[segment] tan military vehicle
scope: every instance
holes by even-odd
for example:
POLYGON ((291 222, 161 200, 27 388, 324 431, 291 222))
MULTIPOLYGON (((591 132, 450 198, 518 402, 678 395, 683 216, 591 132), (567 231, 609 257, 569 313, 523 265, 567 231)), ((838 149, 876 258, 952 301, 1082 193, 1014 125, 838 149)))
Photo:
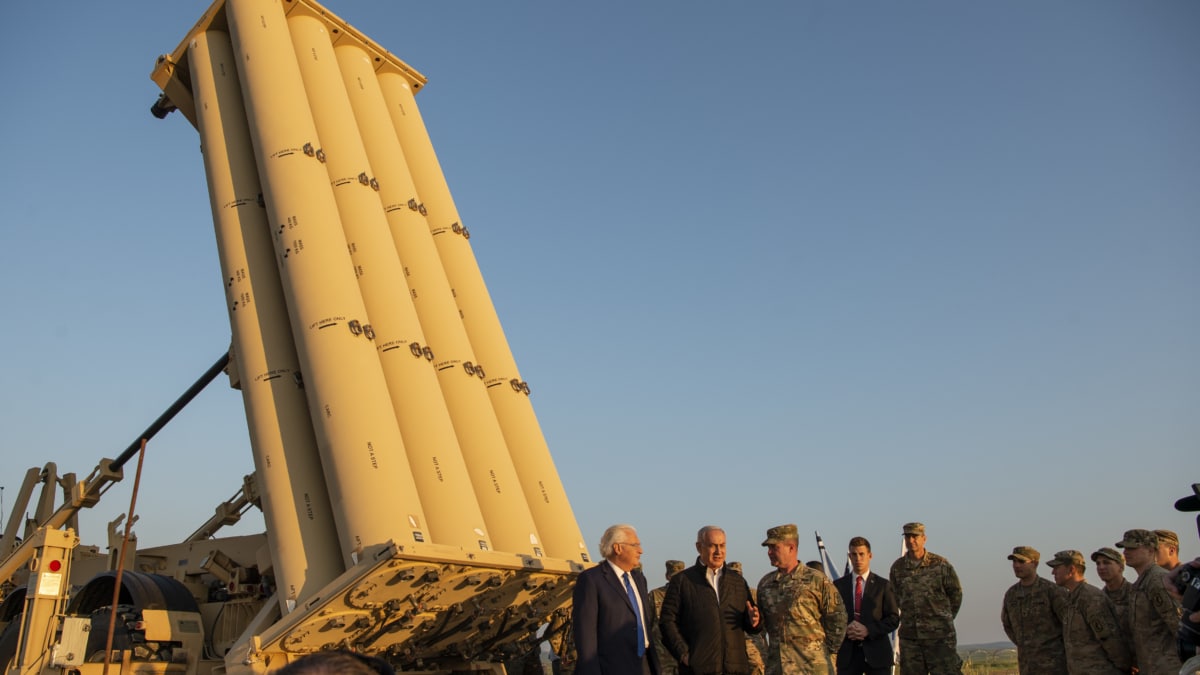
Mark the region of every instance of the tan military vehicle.
POLYGON ((569 602, 573 578, 591 561, 479 271, 413 96, 426 82, 419 73, 312 0, 216 0, 171 53, 159 57, 151 77, 163 92, 150 110, 170 123, 187 120, 199 133, 232 333, 231 348, 117 459, 104 459, 83 480, 50 464, 28 470, 0 541, 0 668, 5 673, 265 673, 315 651, 341 649, 381 657, 399 671, 434 673, 496 670, 536 648, 538 630, 569 602), (136 498, 100 546, 80 544, 76 517, 124 477, 159 428, 223 371, 244 399, 255 472, 207 522, 172 545, 139 548, 132 532, 136 498), (263 511, 265 534, 219 538, 218 531, 255 506, 263 511))

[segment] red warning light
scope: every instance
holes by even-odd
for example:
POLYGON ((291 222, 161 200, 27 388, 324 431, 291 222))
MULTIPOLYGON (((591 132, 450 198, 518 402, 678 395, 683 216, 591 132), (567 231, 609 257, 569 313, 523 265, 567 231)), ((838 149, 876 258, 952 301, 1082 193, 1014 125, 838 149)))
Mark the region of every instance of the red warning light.
POLYGON ((62 565, 61 560, 50 560, 48 567, 51 572, 57 572, 61 569, 62 565))

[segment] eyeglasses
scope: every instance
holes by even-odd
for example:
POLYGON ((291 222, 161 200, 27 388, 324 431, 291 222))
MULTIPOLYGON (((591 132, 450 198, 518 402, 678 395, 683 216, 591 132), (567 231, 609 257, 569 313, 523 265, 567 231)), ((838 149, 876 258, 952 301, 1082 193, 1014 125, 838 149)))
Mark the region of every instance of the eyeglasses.
POLYGON ((639 542, 618 542, 618 545, 641 549, 643 545, 639 542))

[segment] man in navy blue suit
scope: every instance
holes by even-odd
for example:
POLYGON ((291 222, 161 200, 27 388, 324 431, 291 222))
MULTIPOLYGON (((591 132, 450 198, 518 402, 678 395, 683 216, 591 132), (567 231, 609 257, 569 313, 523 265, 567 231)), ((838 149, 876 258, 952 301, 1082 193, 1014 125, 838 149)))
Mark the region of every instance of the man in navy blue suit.
POLYGON ((572 623, 577 654, 575 673, 579 675, 658 675, 657 656, 649 641, 649 628, 654 620, 653 606, 648 597, 646 581, 638 566, 643 551, 635 529, 626 523, 608 527, 601 538, 600 551, 604 561, 580 574, 576 580, 573 596, 572 623))

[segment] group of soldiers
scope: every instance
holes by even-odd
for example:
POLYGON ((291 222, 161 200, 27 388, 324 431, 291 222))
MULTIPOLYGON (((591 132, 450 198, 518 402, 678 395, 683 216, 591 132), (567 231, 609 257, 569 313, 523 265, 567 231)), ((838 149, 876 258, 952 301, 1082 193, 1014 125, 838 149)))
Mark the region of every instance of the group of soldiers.
POLYGON ((1168 530, 1129 529, 1115 548, 1103 547, 1089 556, 1104 587, 1091 586, 1084 577, 1088 559, 1078 550, 1060 550, 1046 563, 1052 570, 1053 582, 1037 575, 1040 553, 1029 546, 1017 546, 1008 557, 1018 582, 1005 592, 1001 617, 1004 630, 1016 646, 1021 674, 1117 675, 1135 672, 1144 675, 1178 675, 1182 665, 1176 640, 1181 612, 1180 602, 1169 591, 1165 578, 1180 566, 1178 535, 1168 530), (1126 565, 1133 569, 1138 578, 1132 584, 1123 577, 1126 565))

